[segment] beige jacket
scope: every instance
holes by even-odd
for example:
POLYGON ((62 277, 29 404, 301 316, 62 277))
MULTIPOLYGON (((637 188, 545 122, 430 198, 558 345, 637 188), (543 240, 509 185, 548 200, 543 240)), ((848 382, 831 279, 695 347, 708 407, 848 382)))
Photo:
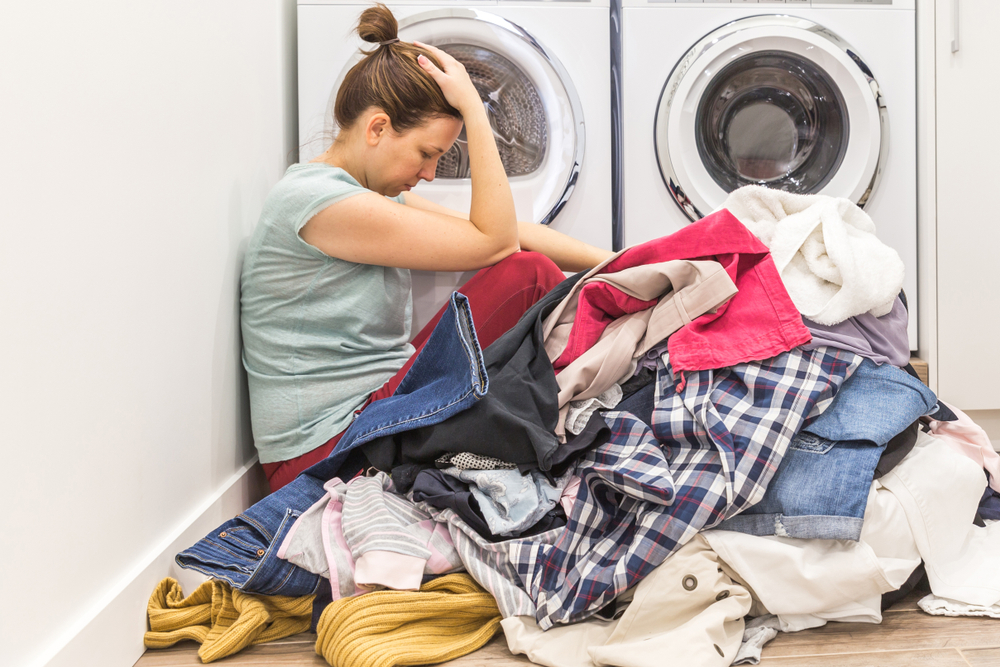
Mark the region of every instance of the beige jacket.
POLYGON ((560 416, 556 432, 561 441, 565 441, 564 425, 569 402, 596 397, 632 372, 634 360, 697 317, 713 311, 737 293, 737 289, 722 265, 714 261, 676 260, 632 267, 616 273, 596 275, 615 255, 586 274, 543 323, 544 347, 550 360, 556 360, 565 350, 576 315, 580 291, 586 284, 599 281, 607 283, 636 298, 643 300, 659 299, 658 303, 651 308, 619 318, 609 324, 597 343, 558 374, 560 416))

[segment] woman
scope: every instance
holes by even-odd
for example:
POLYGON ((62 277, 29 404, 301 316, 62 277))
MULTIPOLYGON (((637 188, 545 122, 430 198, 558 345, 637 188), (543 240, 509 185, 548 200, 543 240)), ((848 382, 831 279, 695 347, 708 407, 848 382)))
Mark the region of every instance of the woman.
MULTIPOLYGON (((610 254, 539 225, 516 222, 512 195, 483 104, 462 64, 431 45, 398 41, 396 19, 383 4, 364 10, 357 27, 361 38, 378 45, 347 74, 335 100, 335 118, 340 130, 333 144, 313 162, 293 165, 270 193, 245 257, 242 278, 242 328, 255 443, 273 492, 290 481, 301 471, 328 455, 357 413, 373 401, 392 395, 439 318, 435 318, 410 342, 411 303, 409 269, 452 271, 483 269, 459 290, 469 298, 480 344, 485 348, 518 320, 522 313, 563 278, 563 272, 593 267, 610 254), (455 142, 464 124, 469 151, 473 197, 468 215, 441 207, 409 192, 421 180, 433 181, 438 160, 455 142)), ((341 472, 348 475, 365 464, 355 458, 341 472)))

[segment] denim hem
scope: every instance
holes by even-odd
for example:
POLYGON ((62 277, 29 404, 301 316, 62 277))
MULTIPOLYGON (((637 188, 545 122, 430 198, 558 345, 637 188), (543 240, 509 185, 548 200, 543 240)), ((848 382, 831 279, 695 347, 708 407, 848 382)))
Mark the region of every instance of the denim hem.
POLYGON ((863 518, 828 515, 813 515, 791 516, 780 514, 742 514, 727 519, 715 527, 720 530, 726 530, 759 536, 778 536, 805 539, 838 539, 859 541, 863 524, 863 518))

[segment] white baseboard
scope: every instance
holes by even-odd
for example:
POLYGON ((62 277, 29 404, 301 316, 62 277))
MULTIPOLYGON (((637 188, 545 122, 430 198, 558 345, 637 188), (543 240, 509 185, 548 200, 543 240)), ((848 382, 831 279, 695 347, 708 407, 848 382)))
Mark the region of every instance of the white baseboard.
POLYGON ((35 665, 41 667, 132 667, 145 651, 142 639, 146 628, 146 609, 150 594, 159 581, 168 576, 178 579, 186 594, 192 591, 206 578, 195 571, 180 569, 173 560, 176 553, 190 546, 214 528, 244 510, 267 492, 266 480, 256 458, 239 470, 170 535, 131 571, 124 575, 92 609, 64 634, 35 665))

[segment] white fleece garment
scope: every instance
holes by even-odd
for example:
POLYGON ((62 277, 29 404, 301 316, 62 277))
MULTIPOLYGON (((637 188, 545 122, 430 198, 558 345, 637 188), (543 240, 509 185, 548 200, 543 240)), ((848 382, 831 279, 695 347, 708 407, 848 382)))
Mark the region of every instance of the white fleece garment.
POLYGON ((731 192, 720 208, 727 209, 768 247, 792 301, 803 315, 820 324, 834 325, 866 312, 878 317, 888 314, 903 284, 904 266, 899 254, 876 237, 874 221, 850 200, 820 195, 799 195, 752 185, 731 192))

